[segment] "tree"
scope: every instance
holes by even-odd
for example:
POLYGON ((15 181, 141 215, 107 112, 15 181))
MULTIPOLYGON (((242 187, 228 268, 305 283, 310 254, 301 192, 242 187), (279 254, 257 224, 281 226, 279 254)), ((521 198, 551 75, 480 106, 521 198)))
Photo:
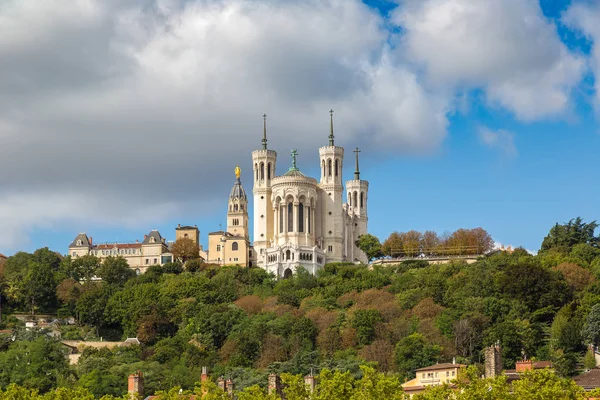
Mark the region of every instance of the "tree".
POLYGON ((573 263, 569 263, 565 262, 558 265, 554 269, 559 272, 563 275, 567 283, 573 290, 578 291, 582 290, 591 283, 595 280, 594 276, 589 270, 585 269, 578 265, 573 263))
POLYGON ((171 251, 175 259, 179 260, 185 264, 189 260, 199 258, 199 245, 189 238, 180 238, 175 241, 172 246, 171 251))
POLYGON ((357 242, 356 240, 356 245, 360 250, 364 252, 367 257, 369 262, 376 258, 382 257, 383 255, 381 244, 379 240, 376 236, 369 234, 364 234, 359 236, 357 242))
POLYGON ((440 243, 440 240, 436 232, 432 231, 425 231, 421 238, 421 251, 427 255, 437 254, 436 253, 440 243))
POLYGON ((405 254, 411 257, 413 257, 419 254, 421 246, 422 236, 420 232, 413 230, 403 233, 403 249, 405 254))
POLYGON ((101 267, 101 260, 97 257, 93 255, 85 255, 74 259, 69 256, 62 260, 60 267, 60 272, 67 278, 71 278, 77 281, 89 280, 96 275, 97 270, 101 267))
POLYGON ((33 314, 36 308, 43 308, 55 304, 56 296, 55 290, 56 286, 55 277, 50 265, 37 262, 30 262, 27 273, 24 277, 20 285, 21 291, 20 295, 23 305, 29 305, 33 314))
POLYGON ((588 345, 589 344, 598 345, 600 342, 600 303, 593 305, 588 315, 582 332, 582 336, 588 345))
POLYGON ((97 275, 105 282, 110 285, 116 285, 121 286, 129 279, 135 276, 135 272, 130 268, 126 260, 121 256, 114 257, 110 256, 105 259, 100 267, 97 271, 97 275))
POLYGON ((396 348, 396 360, 399 372, 405 376, 414 377, 416 369, 428 366, 435 363, 439 358, 441 351, 441 346, 428 344, 424 336, 420 333, 414 333, 398 341, 396 348))
POLYGON ((544 239, 541 246, 540 252, 544 252, 553 248, 557 248, 566 253, 570 251, 576 244, 587 244, 595 248, 600 248, 600 237, 593 234, 598 226, 595 220, 589 223, 584 223, 581 217, 577 217, 564 224, 555 224, 544 239))

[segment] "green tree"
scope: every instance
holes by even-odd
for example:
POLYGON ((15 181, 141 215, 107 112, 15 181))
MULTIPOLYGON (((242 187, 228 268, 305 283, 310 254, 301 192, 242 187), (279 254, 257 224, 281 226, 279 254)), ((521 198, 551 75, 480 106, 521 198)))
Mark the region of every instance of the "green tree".
POLYGON ((582 333, 583 338, 587 344, 592 344, 596 346, 600 343, 600 303, 593 305, 587 317, 582 333))
POLYGON ((22 304, 31 306, 31 313, 33 314, 36 308, 46 308, 56 303, 56 285, 54 273, 50 265, 37 262, 30 262, 27 272, 20 285, 22 304))
POLYGON ((116 285, 121 286, 129 279, 135 276, 135 272, 130 268, 126 260, 121 256, 113 257, 109 255, 102 263, 100 267, 97 271, 97 275, 105 282, 110 285, 116 285))
POLYGON ((364 234, 359 236, 356 242, 356 246, 365 253, 369 261, 369 262, 376 258, 383 257, 382 247, 379 240, 376 236, 369 234, 364 234))
POLYGON ((380 313, 374 309, 365 309, 363 310, 356 310, 352 322, 352 327, 357 330, 358 343, 361 345, 368 345, 375 339, 376 324, 382 321, 380 313))
POLYGON ((70 278, 78 281, 89 280, 94 277, 101 264, 101 260, 97 257, 93 255, 85 255, 74 259, 69 256, 65 257, 61 262, 59 270, 66 278, 70 278))
POLYGON ((584 223, 581 217, 577 217, 564 224, 555 224, 544 239, 542 243, 540 251, 543 252, 555 248, 567 253, 575 246, 579 244, 587 244, 595 248, 600 248, 600 237, 594 235, 594 233, 598 225, 595 220, 589 223, 584 223))
POLYGON ((396 348, 396 360, 399 372, 405 376, 414 377, 417 369, 425 367, 435 363, 439 359, 441 351, 441 346, 434 344, 428 344, 426 338, 420 333, 414 333, 398 341, 396 348))

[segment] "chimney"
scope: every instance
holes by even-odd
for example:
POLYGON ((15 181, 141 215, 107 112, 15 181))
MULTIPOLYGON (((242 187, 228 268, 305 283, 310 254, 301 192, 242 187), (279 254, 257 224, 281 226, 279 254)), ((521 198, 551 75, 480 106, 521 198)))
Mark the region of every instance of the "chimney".
POLYGON ((282 388, 281 380, 279 376, 276 374, 269 374, 268 379, 268 394, 271 395, 276 395, 281 398, 283 393, 282 388))
POLYGON ((233 398, 234 386, 234 384, 231 378, 228 378, 226 382, 226 389, 228 394, 230 398, 233 398))
POLYGON ((205 366, 202 367, 201 377, 200 381, 203 382, 207 381, 208 379, 207 367, 205 366))
POLYGON ((128 380, 128 394, 131 399, 135 399, 139 397, 143 397, 143 375, 141 371, 137 371, 136 373, 129 375, 128 380))
POLYGON ((221 375, 217 381, 217 385, 220 390, 225 391, 225 381, 223 377, 221 375))
POLYGON ((91 248, 93 245, 93 239, 90 235, 89 240, 89 244, 91 248))
POLYGON ((179 223, 177 228, 181 228, 181 223, 180 225, 179 223))
POLYGON ((147 235, 145 233, 144 238, 144 242, 147 238, 147 235))
POLYGON ((316 385, 316 381, 314 376, 313 375, 312 370, 310 371, 312 372, 308 375, 304 377, 304 380, 306 387, 310 393, 313 393, 315 389, 316 385))
POLYGON ((521 361, 517 361, 516 364, 516 371, 517 373, 521 373, 530 370, 528 371, 533 370, 533 361, 531 360, 525 360, 521 361))
POLYGON ((453 365, 457 364, 456 363, 456 359, 457 358, 453 357, 452 362, 453 365))

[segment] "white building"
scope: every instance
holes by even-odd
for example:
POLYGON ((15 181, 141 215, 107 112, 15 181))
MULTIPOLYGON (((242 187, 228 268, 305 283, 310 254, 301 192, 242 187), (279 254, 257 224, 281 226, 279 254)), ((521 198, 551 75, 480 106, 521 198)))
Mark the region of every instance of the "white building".
POLYGON ((321 173, 318 180, 304 175, 296 165, 296 151, 292 150, 292 167, 281 176, 276 175, 277 152, 267 148, 266 121, 265 117, 262 149, 252 152, 254 183, 253 187, 254 203, 254 249, 256 256, 256 264, 279 277, 291 275, 300 265, 313 274, 326 263, 347 261, 354 262, 367 262, 367 257, 355 244, 358 236, 367 232, 368 217, 367 213, 368 191, 368 182, 360 179, 358 160, 358 147, 356 151, 356 168, 353 180, 345 181, 345 191, 342 176, 344 149, 334 144, 333 123, 333 111, 330 111, 331 119, 329 144, 319 149, 321 173))

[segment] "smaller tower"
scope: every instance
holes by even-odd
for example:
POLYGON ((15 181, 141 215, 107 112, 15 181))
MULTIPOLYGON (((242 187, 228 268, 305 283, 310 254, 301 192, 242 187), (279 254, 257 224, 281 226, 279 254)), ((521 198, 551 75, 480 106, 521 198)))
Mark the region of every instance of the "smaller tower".
POLYGON ((502 363, 501 348, 499 342, 485 349, 485 378, 493 378, 501 375, 503 367, 502 363))
POLYGON ((347 202, 347 210, 350 220, 346 238, 348 245, 347 254, 349 261, 357 261, 366 262, 368 261, 364 253, 357 248, 354 244, 360 235, 367 233, 368 223, 367 202, 368 204, 368 189, 369 185, 367 181, 360 179, 359 158, 360 151, 358 147, 354 150, 355 156, 355 166, 354 179, 346 182, 347 202))
POLYGON ((236 166, 235 171, 236 181, 231 191, 228 203, 227 226, 227 232, 237 236, 241 236, 247 239, 248 237, 248 221, 247 198, 245 191, 242 186, 241 181, 241 170, 239 166, 236 166))
POLYGON ((141 371, 137 371, 136 373, 129 375, 128 380, 128 393, 130 398, 133 399, 139 398, 143 398, 144 387, 143 380, 143 375, 141 371))

